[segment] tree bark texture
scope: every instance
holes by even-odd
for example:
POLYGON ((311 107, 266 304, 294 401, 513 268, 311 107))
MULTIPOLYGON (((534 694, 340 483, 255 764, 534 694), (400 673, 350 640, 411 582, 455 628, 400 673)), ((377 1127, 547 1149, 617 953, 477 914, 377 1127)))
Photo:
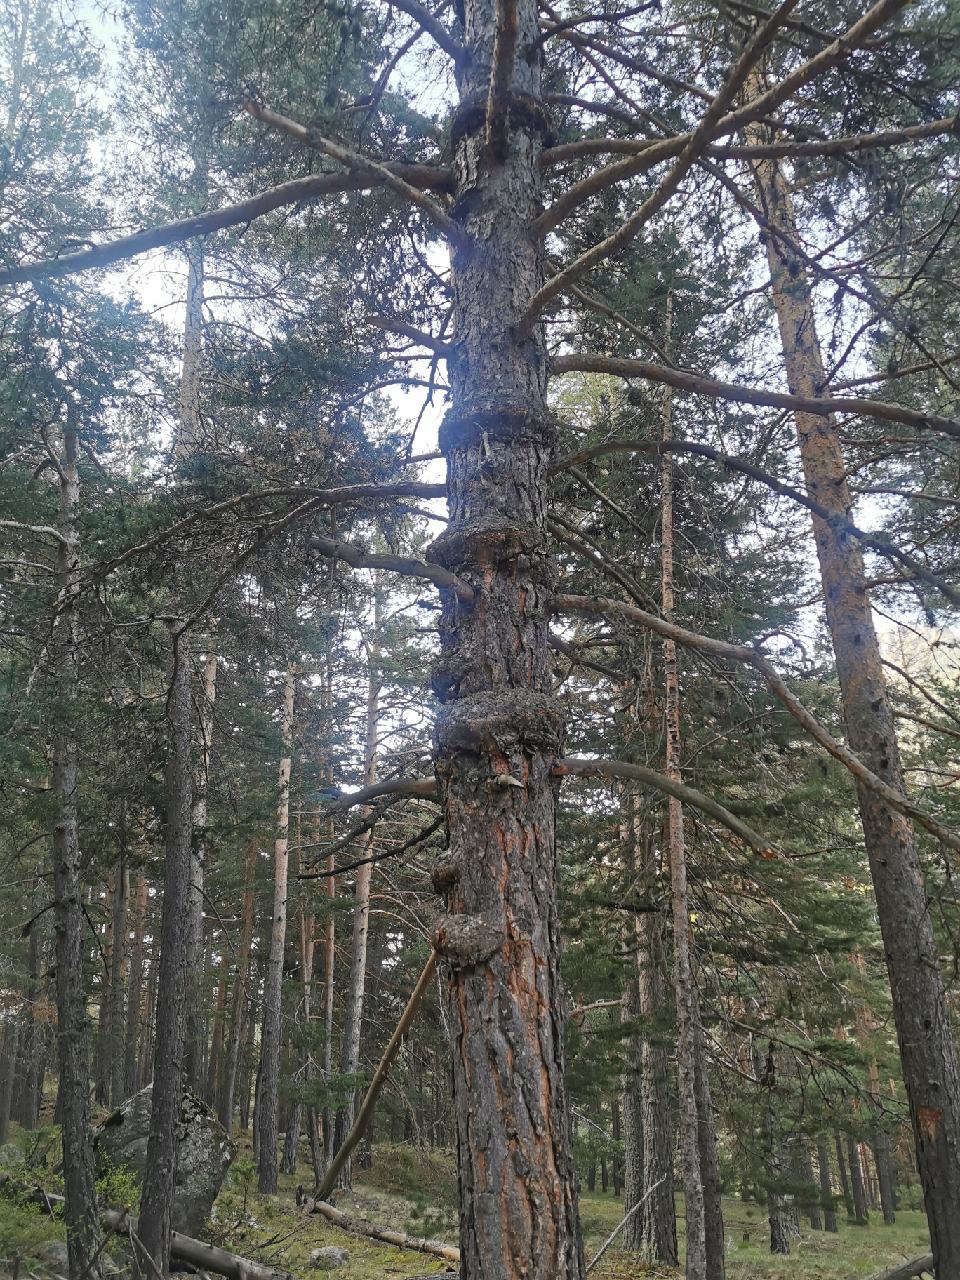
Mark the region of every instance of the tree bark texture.
POLYGON ((464 234, 452 253, 454 356, 448 363, 453 404, 440 433, 446 460, 450 522, 430 556, 470 585, 475 598, 467 604, 448 588, 442 589, 441 654, 434 685, 444 705, 438 721, 436 768, 445 809, 454 882, 433 938, 446 967, 453 1048, 453 1105, 456 1122, 461 1214, 461 1274, 464 1280, 578 1280, 584 1272, 564 1087, 563 1011, 556 895, 555 780, 550 774, 561 745, 564 714, 551 693, 547 607, 552 582, 544 510, 554 434, 546 404, 546 363, 542 326, 521 324, 528 305, 544 279, 543 250, 532 225, 542 205, 539 159, 548 122, 541 100, 538 13, 532 0, 466 0, 462 16, 466 55, 457 67, 460 103, 453 125, 454 215, 464 234), (503 145, 486 142, 486 108, 500 11, 518 52, 502 81, 507 109, 503 145))
POLYGON ((167 703, 168 749, 166 772, 166 843, 156 1002, 156 1028, 151 1119, 146 1158, 146 1166, 137 1231, 144 1254, 137 1259, 143 1280, 152 1279, 154 1266, 162 1272, 169 1263, 177 1149, 176 1134, 179 1126, 183 1086, 183 1068, 192 838, 191 675, 187 637, 174 634, 171 641, 172 675, 167 703))
MULTIPOLYGON (((940 1276, 960 1275, 960 1074, 915 835, 909 822, 872 791, 859 784, 858 798, 891 988, 895 1021, 934 1256, 940 1276)), ((873 772, 901 792, 904 780, 892 711, 886 689, 860 543, 817 516, 812 523, 824 590, 826 615, 836 658, 848 743, 873 772)), ((766 248, 790 391, 802 395, 821 394, 826 384, 809 279, 803 264, 781 238, 767 231, 766 248)), ((844 460, 834 418, 795 414, 805 482, 810 495, 840 517, 849 520, 852 506, 844 460)), ((778 161, 759 161, 753 166, 760 203, 769 225, 796 244, 797 230, 788 188, 778 161)), ((762 128, 748 129, 750 140, 762 140, 762 128)))
POLYGON ((857 1225, 866 1225, 869 1220, 866 1191, 858 1142, 853 1137, 847 1136, 847 1153, 853 1211, 852 1218, 857 1225))
MULTIPOLYGON (((206 1043, 205 1010, 207 1001, 204 932, 204 898, 208 785, 211 765, 218 656, 215 650, 207 650, 203 661, 201 686, 198 692, 199 712, 197 718, 199 748, 194 780, 193 819, 194 831, 188 949, 187 1022, 185 1052, 185 1083, 194 1093, 203 1096, 203 1060, 206 1043)), ((186 348, 182 379, 186 379, 186 348)))
POLYGON ((140 1088, 142 1081, 139 1065, 141 1038, 144 1028, 150 1024, 144 1017, 143 1002, 143 983, 145 963, 145 936, 147 919, 148 889, 145 875, 142 871, 138 873, 134 894, 131 924, 132 940, 130 951, 130 963, 126 1017, 124 1064, 124 1095, 129 1097, 140 1088))
POLYGON ((127 945, 129 890, 129 872, 125 855, 121 850, 114 873, 111 967, 109 993, 109 1035, 107 1040, 109 1059, 108 1066, 109 1098, 112 1105, 117 1106, 124 1098, 124 1056, 123 1049, 125 1026, 124 1021, 127 968, 127 945))
POLYGON ((296 669, 291 661, 286 669, 281 727, 284 754, 280 761, 278 783, 277 830, 274 848, 274 890, 271 935, 263 997, 263 1021, 261 1035, 260 1084, 256 1110, 258 1173, 258 1186, 261 1194, 273 1194, 277 1191, 278 1131, 282 983, 287 917, 289 808, 296 681, 296 669))
POLYGON ((84 974, 85 928, 78 821, 79 756, 76 721, 79 656, 78 616, 80 584, 78 438, 73 406, 67 405, 61 463, 58 564, 59 615, 54 632, 54 650, 58 673, 60 713, 53 749, 52 786, 57 808, 53 839, 59 1080, 57 1107, 62 1128, 63 1172, 70 1273, 98 1276, 99 1231, 90 1122, 87 999, 84 974))

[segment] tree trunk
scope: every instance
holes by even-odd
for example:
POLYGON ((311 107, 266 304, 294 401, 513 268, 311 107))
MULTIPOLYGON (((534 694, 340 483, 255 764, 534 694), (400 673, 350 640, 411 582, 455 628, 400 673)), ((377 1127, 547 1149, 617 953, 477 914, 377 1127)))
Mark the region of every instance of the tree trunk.
POLYGON ((258 842, 254 837, 248 844, 245 863, 241 930, 237 958, 237 966, 231 1002, 230 1035, 218 1105, 218 1117, 227 1133, 231 1133, 237 1077, 242 1055, 243 1037, 254 923, 256 866, 258 853, 258 842))
POLYGON ((172 679, 167 701, 168 747, 165 788, 166 810, 166 843, 156 1002, 156 1024, 151 1119, 137 1232, 141 1243, 137 1260, 143 1280, 152 1280, 154 1267, 162 1272, 169 1263, 177 1153, 176 1136, 180 1121, 183 1086, 183 1066, 192 855, 191 675, 187 636, 174 634, 172 641, 172 679))
POLYGON ((20 1045, 21 1019, 18 1015, 7 1020, 3 1037, 2 1058, 0 1065, 0 1145, 6 1143, 8 1137, 20 1045))
POLYGON ((707 1273, 711 1280, 724 1280, 726 1255, 721 1193, 722 1189, 717 1152, 716 1126, 709 1079, 709 1073, 698 993, 694 987, 696 1001, 695 1044, 696 1048, 695 1081, 698 1109, 698 1130, 701 1174, 704 1199, 704 1215, 707 1273))
POLYGON ((874 1133, 873 1150, 875 1159, 881 1211, 885 1225, 894 1225, 896 1221, 895 1202, 895 1182, 888 1135, 879 1126, 874 1133))
POLYGON ((67 404, 61 463, 58 562, 59 617, 55 623, 53 653, 57 665, 59 705, 58 729, 53 746, 52 786, 57 810, 53 841, 59 1077, 57 1106, 62 1130, 63 1170, 70 1274, 97 1277, 100 1240, 89 1115, 89 1079, 87 998, 84 975, 85 927, 77 807, 79 760, 76 723, 79 644, 80 549, 77 522, 79 504, 78 439, 73 405, 67 404))
MULTIPOLYGON (((356 1076, 359 1069, 361 1036, 367 967, 370 892, 373 864, 368 861, 357 869, 355 888, 350 974, 341 1044, 340 1073, 344 1076, 356 1076)), ((366 710, 365 783, 370 786, 377 778, 377 743, 379 727, 379 701, 381 678, 379 671, 382 600, 380 584, 378 579, 374 587, 374 615, 372 636, 367 647, 368 679, 366 710)), ((354 1122, 357 1089, 354 1085, 349 1088, 345 1102, 336 1115, 334 1151, 339 1151, 354 1122)), ((352 1186, 352 1160, 347 1160, 340 1169, 338 1184, 341 1189, 352 1186)), ((362 857, 369 859, 372 850, 373 831, 364 842, 362 857)))
POLYGON ((112 971, 115 883, 115 869, 107 877, 104 901, 106 921, 96 967, 100 970, 100 991, 95 1060, 95 1098, 100 1105, 108 1105, 110 1101, 111 1057, 112 971))
POLYGON ((860 1154, 859 1145, 853 1137, 847 1136, 847 1151, 853 1210, 853 1220, 858 1225, 868 1225, 869 1217, 860 1154))
MULTIPOLYGON (((42 991, 42 971, 45 946, 44 918, 33 921, 28 942, 28 980, 23 1018, 23 1075, 18 1097, 18 1119, 23 1129, 32 1130, 38 1126, 43 1083, 44 1037, 38 1007, 42 991)), ((42 892, 45 883, 41 878, 38 883, 42 892)), ((43 905, 42 900, 36 906, 43 905)))
POLYGON ((130 951, 130 965, 126 1019, 124 1066, 124 1093, 128 1098, 141 1087, 142 1078, 139 1068, 139 1056, 141 1037, 149 1023, 142 1009, 144 968, 145 964, 145 935, 147 919, 148 889, 145 874, 139 871, 134 894, 131 930, 133 936, 130 951))
POLYGON ((224 957, 221 961, 221 974, 217 987, 210 1050, 207 1066, 205 1096, 207 1101, 215 1106, 219 1095, 219 1086, 223 1070, 224 1044, 227 985, 227 968, 224 957))
POLYGON ((835 1146, 841 1190, 846 1214, 848 1218, 853 1218, 854 1214, 853 1201, 843 1147, 840 1134, 835 1133, 835 1146))
POLYGON ((258 1185, 261 1194, 275 1194, 277 1188, 279 1076, 280 1056, 282 982, 287 912, 289 807, 296 680, 296 669, 291 661, 286 670, 282 719, 282 735, 284 754, 280 762, 278 783, 277 832, 274 851, 274 894, 270 947, 263 992, 263 1022, 261 1036, 260 1083, 255 1119, 257 1131, 258 1185))
POLYGON ((838 1228, 837 1218, 833 1195, 833 1190, 828 1146, 825 1138, 821 1138, 818 1143, 817 1153, 819 1172, 819 1178, 825 1230, 829 1233, 838 1233, 838 1228))
POLYGON ((805 1185, 805 1202, 807 1209, 809 1222, 811 1229, 819 1231, 824 1229, 822 1209, 820 1199, 814 1179, 813 1166, 810 1149, 804 1145, 800 1155, 800 1168, 805 1185))
POLYGON ((109 1056, 108 1070, 110 1103, 115 1107, 124 1099, 124 1055, 123 1051, 125 988, 127 961, 127 917, 129 898, 129 872, 125 855, 121 851, 114 874, 111 969, 109 992, 110 999, 108 1048, 109 1056))
POLYGON ((464 239, 452 249, 451 278, 456 359, 449 362, 452 403, 440 435, 446 461, 450 523, 430 553, 475 592, 469 605, 450 588, 442 590, 441 655, 434 686, 445 704, 438 720, 436 766, 447 821, 453 884, 433 937, 447 964, 459 1178, 462 1280, 580 1280, 584 1270, 564 1086, 562 993, 556 884, 554 764, 561 746, 564 712, 551 693, 547 607, 550 577, 544 514, 553 435, 546 403, 546 361, 542 325, 523 326, 525 311, 544 278, 543 248, 531 226, 543 201, 539 160, 548 121, 541 101, 538 8, 533 0, 465 0, 462 26, 467 53, 458 66, 460 105, 453 124, 454 206, 464 239), (488 145, 484 120, 499 14, 515 39, 505 145, 488 145))
MULTIPOLYGON (((680 1143, 686 1218, 686 1280, 707 1280, 706 1212, 701 1154, 701 1120, 697 1084, 699 1005, 695 984, 682 805, 672 795, 667 802, 666 843, 670 870, 674 953, 674 981, 677 1015, 677 1061, 680 1143)), ((674 780, 682 781, 680 765, 681 719, 678 667, 675 642, 666 638, 663 642, 665 702, 665 774, 674 780)), ((673 465, 671 452, 664 450, 661 465, 661 607, 664 618, 672 621, 674 605, 673 568, 673 465)), ((665 442, 672 438, 672 401, 669 388, 663 400, 662 435, 665 442)), ((670 304, 668 299, 668 333, 670 324, 670 304)))
MULTIPOLYGON (((915 835, 910 824, 873 791, 858 785, 858 798, 892 993, 894 1015, 937 1274, 960 1274, 960 1073, 915 835)), ((815 516, 813 527, 824 590, 827 621, 836 657, 848 742, 861 759, 888 784, 902 792, 904 779, 869 596, 860 542, 815 516)), ((821 395, 826 384, 809 279, 803 263, 784 241, 768 231, 766 247, 790 390, 797 395, 821 395)), ((811 496, 842 518, 849 519, 852 506, 845 463, 834 419, 795 414, 805 481, 811 496)), ((790 193, 777 160, 763 161, 754 166, 760 202, 769 223, 796 244, 797 232, 790 193)), ((756 125, 747 131, 753 141, 762 140, 764 129, 756 125)))
MULTIPOLYGON (((202 686, 199 696, 198 728, 200 747, 194 781, 193 822, 194 832, 188 948, 187 1018, 185 1052, 185 1085, 199 1096, 203 1096, 203 1062, 206 1043, 205 1011, 208 1003, 205 960, 204 909, 207 806, 218 660, 216 650, 208 650, 204 658, 202 686)), ((183 384, 187 381, 185 344, 183 384)), ((185 343, 189 334, 189 323, 185 343)))

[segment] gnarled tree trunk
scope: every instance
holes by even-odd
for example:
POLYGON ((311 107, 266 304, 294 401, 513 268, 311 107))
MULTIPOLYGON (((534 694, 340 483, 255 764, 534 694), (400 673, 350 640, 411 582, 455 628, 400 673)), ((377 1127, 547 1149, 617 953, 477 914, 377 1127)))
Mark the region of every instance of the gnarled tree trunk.
POLYGON ((556 896, 555 779, 550 775, 562 741, 563 712, 551 693, 546 605, 551 586, 544 512, 553 435, 546 403, 546 364, 542 327, 521 322, 544 277, 543 249, 531 225, 543 202, 538 160, 548 122, 541 100, 538 10, 533 0, 465 0, 463 27, 466 54, 458 66, 459 108, 453 124, 454 211, 465 237, 451 255, 456 357, 448 363, 453 404, 440 433, 447 469, 450 524, 430 554, 468 583, 475 594, 471 603, 445 589, 441 622, 442 657, 434 684, 444 703, 437 729, 436 768, 446 813, 453 884, 434 940, 446 962, 453 1051, 453 1103, 456 1122, 461 1213, 461 1276, 470 1280, 581 1280, 584 1266, 569 1138, 563 1067, 563 1009, 556 896), (506 60, 501 118, 506 138, 485 123, 499 14, 502 38, 517 56, 506 60))

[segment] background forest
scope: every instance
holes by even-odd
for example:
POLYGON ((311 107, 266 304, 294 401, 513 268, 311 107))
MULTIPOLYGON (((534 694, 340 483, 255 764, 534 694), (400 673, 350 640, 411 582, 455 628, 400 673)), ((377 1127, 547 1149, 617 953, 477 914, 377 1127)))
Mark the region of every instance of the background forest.
POLYGON ((0 0, 0 1275, 268 1277, 329 1266, 356 1278, 457 1271, 463 1280, 580 1280, 584 1277, 960 1276, 960 922, 956 884, 960 831, 960 171, 960 13, 955 0, 786 0, 773 10, 744 0, 109 0, 0 0))

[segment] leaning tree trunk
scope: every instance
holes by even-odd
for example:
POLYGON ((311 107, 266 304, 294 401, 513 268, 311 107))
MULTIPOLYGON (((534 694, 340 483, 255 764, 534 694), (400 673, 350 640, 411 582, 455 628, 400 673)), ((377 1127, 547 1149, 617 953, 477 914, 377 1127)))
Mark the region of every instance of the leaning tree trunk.
POLYGON ((137 1229, 139 1274, 146 1280, 169 1263, 177 1153, 176 1134, 180 1124, 183 1083, 183 1071, 192 841, 191 678, 187 636, 174 633, 171 640, 172 678, 167 700, 168 746, 165 786, 166 814, 165 862, 156 1001, 156 1025, 151 1117, 146 1156, 146 1167, 137 1229))
POLYGON ((296 679, 296 668, 292 662, 287 665, 284 687, 284 699, 281 725, 284 754, 280 762, 278 783, 277 830, 274 851, 274 894, 270 947, 264 984, 259 1087, 256 1110, 258 1182, 260 1194, 275 1194, 277 1189, 279 1080, 280 1057, 282 981, 287 915, 289 806, 296 679))
POLYGON ((80 550, 77 519, 79 505, 78 440, 73 404, 67 405, 60 470, 60 508, 57 582, 59 614, 54 628, 54 649, 59 687, 58 729, 53 746, 52 786, 57 808, 53 844, 59 1075, 58 1110, 61 1128, 67 1238, 70 1274, 97 1276, 100 1240, 90 1126, 87 997, 84 976, 84 914, 77 804, 79 757, 76 728, 79 637, 80 550))
MULTIPOLYGON (((356 1076, 359 1068, 362 1021, 366 982, 372 864, 369 860, 373 847, 371 830, 364 844, 363 857, 368 860, 358 868, 355 885, 351 962, 341 1047, 340 1071, 343 1076, 356 1076)), ((377 780, 377 743, 379 727, 381 595, 378 583, 374 589, 374 617, 372 638, 367 650, 368 682, 366 707, 365 782, 368 786, 377 780)), ((338 1152, 353 1126, 356 1102, 356 1086, 349 1089, 345 1102, 336 1114, 334 1152, 338 1152)), ((344 1189, 352 1186, 352 1161, 348 1158, 341 1167, 337 1185, 344 1189)))
POLYGON ((472 601, 445 588, 440 626, 442 653, 434 684, 444 703, 437 726, 436 768, 447 820, 451 879, 447 914, 437 924, 433 940, 445 961, 452 1029, 453 1103, 457 1131, 462 1279, 471 1280, 580 1280, 584 1269, 565 1095, 555 832, 556 780, 551 772, 561 747, 564 713, 551 692, 547 605, 552 583, 544 513, 554 433, 546 401, 546 361, 542 325, 524 326, 525 310, 545 278, 543 248, 531 225, 543 206, 539 159, 549 122, 541 99, 538 7, 532 0, 466 0, 462 13, 465 54, 458 66, 459 107, 453 123, 454 214, 463 232, 450 261, 456 356, 448 362, 453 403, 440 432, 446 462, 450 523, 430 554, 472 588, 472 601), (497 53, 516 48, 516 59, 497 57, 503 93, 489 94, 498 15, 502 32, 497 53))
MULTIPOLYGON (((909 822, 873 791, 858 784, 858 799, 890 982, 904 1081, 911 1111, 918 1164, 938 1277, 960 1275, 960 1075, 915 834, 909 822)), ((836 659, 849 746, 888 784, 902 792, 904 781, 892 710, 885 684, 860 542, 817 516, 812 523, 824 590, 826 615, 836 659)), ((790 391, 797 396, 820 396, 827 384, 817 332, 811 286, 804 264, 792 247, 798 239, 790 192, 777 160, 762 160, 753 166, 766 224, 766 248, 790 391)), ((835 419, 798 413, 795 417, 807 492, 842 520, 850 520, 852 502, 835 419)), ((753 141, 762 140, 763 130, 758 127, 748 130, 753 141)))

